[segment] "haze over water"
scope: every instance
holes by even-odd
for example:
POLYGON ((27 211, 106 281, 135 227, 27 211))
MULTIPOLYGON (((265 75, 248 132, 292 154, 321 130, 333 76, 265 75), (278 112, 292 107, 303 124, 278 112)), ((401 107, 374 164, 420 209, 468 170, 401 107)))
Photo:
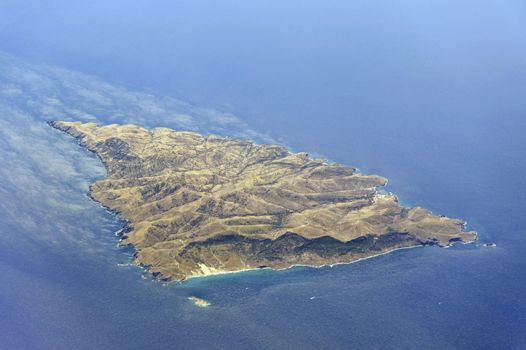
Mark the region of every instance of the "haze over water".
POLYGON ((0 279, 0 349, 200 348, 403 349, 526 349, 526 289, 524 249, 526 245, 526 137, 526 6, 520 1, 352 1, 226 2, 124 2, 84 4, 62 1, 48 3, 4 1, 0 4, 0 71, 0 279), (447 216, 463 218, 481 235, 478 243, 449 249, 428 248, 405 250, 354 264, 318 269, 299 268, 281 272, 263 271, 202 279, 166 286, 150 280, 148 273, 128 266, 133 251, 116 246, 119 222, 86 196, 89 183, 105 175, 99 160, 76 145, 74 140, 46 126, 45 120, 64 118, 161 126, 273 141, 389 178, 389 188, 407 205, 420 205, 447 216), (191 294, 211 300, 212 306, 202 311, 185 300, 191 294), (480 247, 484 242, 496 242, 496 248, 480 247))

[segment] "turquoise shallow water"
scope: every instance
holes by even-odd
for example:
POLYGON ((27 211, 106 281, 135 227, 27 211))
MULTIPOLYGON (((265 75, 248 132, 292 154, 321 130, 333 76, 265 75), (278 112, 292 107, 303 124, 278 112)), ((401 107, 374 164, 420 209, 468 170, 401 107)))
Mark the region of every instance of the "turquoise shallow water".
POLYGON ((382 1, 365 4, 335 1, 331 6, 292 2, 281 7, 256 2, 250 6, 234 1, 222 7, 162 2, 155 9, 144 4, 86 5, 56 1, 57 7, 43 8, 38 3, 28 12, 12 1, 0 4, 0 48, 10 54, 0 55, 0 228, 0 349, 248 349, 526 349, 525 211, 526 207, 525 107, 522 96, 526 82, 525 8, 517 1, 425 4, 406 0, 394 6, 382 1), (260 142, 279 142, 390 178, 388 189, 399 195, 402 202, 423 206, 441 214, 465 219, 481 235, 478 243, 445 249, 428 247, 400 251, 348 265, 315 269, 302 267, 277 272, 261 270, 166 285, 152 280, 147 272, 129 265, 133 252, 116 244, 120 222, 86 196, 89 183, 104 176, 104 169, 94 155, 81 149, 71 138, 46 126, 47 120, 64 118, 161 126, 256 139, 260 142), (213 303, 207 310, 194 307, 186 298, 193 294, 213 303), (497 242, 496 248, 480 247, 484 242, 497 242), (118 22, 110 14, 121 10, 118 22), (188 103, 169 96, 183 96, 188 103))

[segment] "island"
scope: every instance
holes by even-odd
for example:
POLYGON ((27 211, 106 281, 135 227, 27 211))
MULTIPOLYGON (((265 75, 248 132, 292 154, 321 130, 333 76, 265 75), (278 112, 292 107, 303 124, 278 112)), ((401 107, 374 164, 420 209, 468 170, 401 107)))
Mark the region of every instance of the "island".
POLYGON ((210 306, 211 305, 210 302, 207 301, 201 298, 193 296, 188 297, 188 299, 196 306, 201 308, 205 308, 210 306))
POLYGON ((53 121, 50 125, 78 139, 80 145, 97 154, 107 171, 108 176, 90 185, 90 197, 128 222, 121 233, 121 244, 135 246, 134 262, 149 269, 154 276, 164 280, 184 280, 188 278, 260 268, 283 269, 298 265, 319 266, 351 262, 402 248, 430 245, 445 247, 457 242, 469 243, 476 239, 476 232, 466 230, 464 221, 436 215, 421 207, 408 208, 400 205, 395 195, 382 193, 379 189, 387 183, 382 176, 361 174, 354 168, 310 157, 305 153, 294 153, 279 145, 257 144, 251 141, 161 128, 151 130, 135 125, 99 125, 92 123, 53 121))

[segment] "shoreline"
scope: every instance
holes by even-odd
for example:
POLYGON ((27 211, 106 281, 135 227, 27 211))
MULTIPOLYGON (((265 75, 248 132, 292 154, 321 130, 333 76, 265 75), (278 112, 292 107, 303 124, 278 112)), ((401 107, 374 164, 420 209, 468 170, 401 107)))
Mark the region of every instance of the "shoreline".
MULTIPOLYGON (((348 265, 371 259, 390 254, 397 251, 427 247, 423 244, 418 245, 410 246, 391 249, 381 253, 359 258, 358 259, 346 262, 340 262, 329 264, 316 265, 300 264, 294 264, 288 267, 280 268, 265 267, 263 268, 252 268, 230 271, 220 271, 207 274, 189 276, 182 280, 175 280, 165 281, 165 283, 178 283, 183 284, 183 283, 191 280, 204 279, 211 277, 215 277, 223 275, 231 275, 245 273, 243 272, 269 271, 279 272, 301 267, 312 269, 331 268, 340 265, 348 265)), ((477 242, 475 240, 467 242, 455 242, 449 245, 441 247, 439 248, 450 248, 458 244, 467 245, 477 242)))
MULTIPOLYGON (((125 242, 129 230, 133 230, 133 222, 129 219, 124 217, 120 211, 104 204, 93 197, 93 184, 90 183, 87 196, 90 200, 97 203, 119 223, 123 226, 114 233, 119 239, 117 243, 120 247, 132 248, 133 254, 130 264, 145 270, 152 276, 153 280, 168 283, 178 282, 183 283, 188 280, 230 274, 246 272, 258 270, 268 270, 281 271, 299 267, 315 268, 332 267, 337 265, 350 264, 388 254, 398 250, 409 249, 431 245, 438 245, 441 247, 449 247, 457 243, 450 239, 449 243, 445 242, 440 242, 434 237, 430 244, 429 241, 415 240, 414 245, 398 247, 369 255, 365 254, 356 254, 361 257, 352 260, 332 263, 323 263, 319 265, 301 264, 293 264, 280 268, 274 268, 270 266, 248 268, 244 268, 236 270, 224 271, 201 264, 199 274, 183 275, 182 279, 174 279, 152 270, 152 266, 142 263, 137 256, 139 251, 136 245, 132 243, 125 242)), ((108 165, 96 150, 83 143, 82 137, 78 134, 70 133, 66 129, 59 127, 57 123, 49 120, 48 125, 62 133, 72 136, 78 145, 82 148, 93 154, 98 158, 106 172, 105 178, 107 179, 108 165)), ((398 197, 385 189, 388 183, 388 178, 383 178, 385 183, 374 186, 374 192, 371 199, 373 203, 382 198, 387 197, 393 197, 395 202, 398 203, 398 197)), ((462 222, 462 231, 465 232, 467 221, 462 222)), ((363 174, 358 168, 352 168, 354 173, 363 174)), ((473 241, 460 241, 466 244, 477 240, 476 232, 473 241)), ((426 211, 431 215, 433 215, 430 211, 426 211)), ((290 149, 286 151, 290 154, 290 149)), ((187 272, 195 272, 191 270, 187 272)))
MULTIPOLYGON (((265 267, 263 268, 253 268, 231 271, 222 271, 210 273, 211 274, 195 275, 189 276, 182 280, 177 280, 165 281, 165 283, 178 283, 183 284, 183 283, 191 280, 204 279, 211 277, 215 277, 223 275, 229 275, 240 274, 246 272, 253 272, 265 270, 270 271, 279 272, 301 267, 312 269, 331 268, 340 265, 348 265, 371 259, 390 254, 397 251, 421 248, 425 248, 426 245, 421 244, 412 246, 395 248, 381 253, 360 258, 347 262, 339 262, 331 264, 316 265, 300 264, 294 264, 288 267, 280 268, 265 267)), ((450 248, 458 244, 466 245, 475 243, 476 240, 472 241, 466 242, 456 242, 447 246, 441 247, 439 248, 450 248)))
MULTIPOLYGON (((377 254, 360 258, 347 262, 339 262, 330 264, 316 265, 298 264, 294 264, 288 267, 280 268, 265 267, 263 268, 249 268, 240 270, 230 271, 223 271, 215 272, 208 274, 187 276, 184 280, 178 280, 168 281, 168 283, 183 283, 187 281, 199 279, 204 279, 210 277, 225 275, 242 274, 240 273, 249 272, 262 271, 262 270, 278 272, 289 270, 296 268, 302 267, 312 269, 319 269, 327 267, 332 268, 338 265, 348 265, 360 262, 366 260, 378 257, 392 253, 396 251, 412 249, 419 248, 424 248, 426 245, 413 245, 415 246, 402 247, 396 248, 377 254)), ((473 242, 467 242, 466 245, 473 242)))

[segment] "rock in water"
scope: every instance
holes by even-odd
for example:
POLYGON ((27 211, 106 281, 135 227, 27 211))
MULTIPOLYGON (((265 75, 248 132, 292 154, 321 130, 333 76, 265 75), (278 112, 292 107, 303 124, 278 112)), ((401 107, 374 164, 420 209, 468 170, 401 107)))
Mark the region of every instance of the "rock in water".
POLYGON ((210 302, 207 301, 201 298, 195 297, 196 296, 191 296, 187 298, 196 306, 198 307, 205 308, 211 305, 210 302))

